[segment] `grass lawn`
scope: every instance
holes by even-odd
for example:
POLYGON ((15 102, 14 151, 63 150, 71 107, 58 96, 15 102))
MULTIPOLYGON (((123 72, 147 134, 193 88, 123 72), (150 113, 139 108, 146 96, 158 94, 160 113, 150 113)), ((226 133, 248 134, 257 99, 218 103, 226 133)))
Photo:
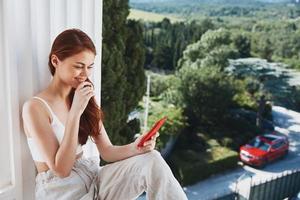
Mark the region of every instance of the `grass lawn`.
POLYGON ((142 20, 147 21, 155 22, 159 22, 163 20, 163 18, 169 18, 172 24, 173 23, 178 22, 183 20, 179 18, 167 15, 154 13, 135 9, 130 9, 130 13, 128 17, 128 19, 142 20))

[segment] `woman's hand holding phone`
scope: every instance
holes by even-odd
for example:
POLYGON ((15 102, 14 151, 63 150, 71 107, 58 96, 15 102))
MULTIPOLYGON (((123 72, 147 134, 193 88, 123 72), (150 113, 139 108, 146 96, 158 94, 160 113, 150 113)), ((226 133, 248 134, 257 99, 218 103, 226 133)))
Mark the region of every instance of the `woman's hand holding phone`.
POLYGON ((143 146, 139 146, 139 145, 141 141, 148 133, 145 133, 139 136, 132 144, 133 147, 136 154, 142 154, 150 151, 155 149, 156 144, 156 140, 159 135, 159 132, 156 132, 156 134, 152 136, 150 140, 145 141, 143 144, 143 146))
POLYGON ((150 151, 154 149, 156 144, 156 139, 159 135, 158 131, 165 122, 167 119, 167 117, 164 117, 162 118, 156 122, 149 132, 145 133, 136 139, 134 143, 133 142, 135 150, 138 150, 138 153, 141 153, 150 151))

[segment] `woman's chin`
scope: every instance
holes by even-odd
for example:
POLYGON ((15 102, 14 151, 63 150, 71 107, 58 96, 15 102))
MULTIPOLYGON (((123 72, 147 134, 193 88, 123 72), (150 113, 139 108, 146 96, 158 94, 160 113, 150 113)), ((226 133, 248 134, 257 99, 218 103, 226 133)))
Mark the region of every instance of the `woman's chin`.
POLYGON ((77 80, 76 80, 72 83, 72 87, 76 89, 82 82, 81 82, 77 80))
POLYGON ((75 82, 71 84, 71 86, 74 90, 75 89, 81 84, 77 82, 75 82))

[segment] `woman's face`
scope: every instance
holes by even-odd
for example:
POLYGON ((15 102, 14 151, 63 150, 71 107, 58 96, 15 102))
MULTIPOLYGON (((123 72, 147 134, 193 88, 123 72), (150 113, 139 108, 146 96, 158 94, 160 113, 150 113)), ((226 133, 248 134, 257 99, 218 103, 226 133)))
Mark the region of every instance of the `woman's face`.
POLYGON ((95 54, 93 52, 89 51, 83 51, 79 53, 67 58, 62 61, 58 60, 57 57, 55 58, 57 59, 56 72, 60 79, 62 81, 66 84, 71 86, 76 89, 78 85, 82 82, 86 81, 89 76, 91 75, 95 58, 95 54))

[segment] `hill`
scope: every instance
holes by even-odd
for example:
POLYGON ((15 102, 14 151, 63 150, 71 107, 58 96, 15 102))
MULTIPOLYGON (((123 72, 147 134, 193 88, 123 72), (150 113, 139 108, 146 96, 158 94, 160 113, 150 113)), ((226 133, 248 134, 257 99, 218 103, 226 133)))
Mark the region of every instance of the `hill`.
POLYGON ((134 9, 130 9, 130 15, 129 13, 128 19, 142 20, 147 21, 158 22, 163 20, 163 18, 169 18, 171 22, 172 23, 180 21, 183 21, 180 18, 167 15, 159 14, 154 13, 140 10, 134 9))

